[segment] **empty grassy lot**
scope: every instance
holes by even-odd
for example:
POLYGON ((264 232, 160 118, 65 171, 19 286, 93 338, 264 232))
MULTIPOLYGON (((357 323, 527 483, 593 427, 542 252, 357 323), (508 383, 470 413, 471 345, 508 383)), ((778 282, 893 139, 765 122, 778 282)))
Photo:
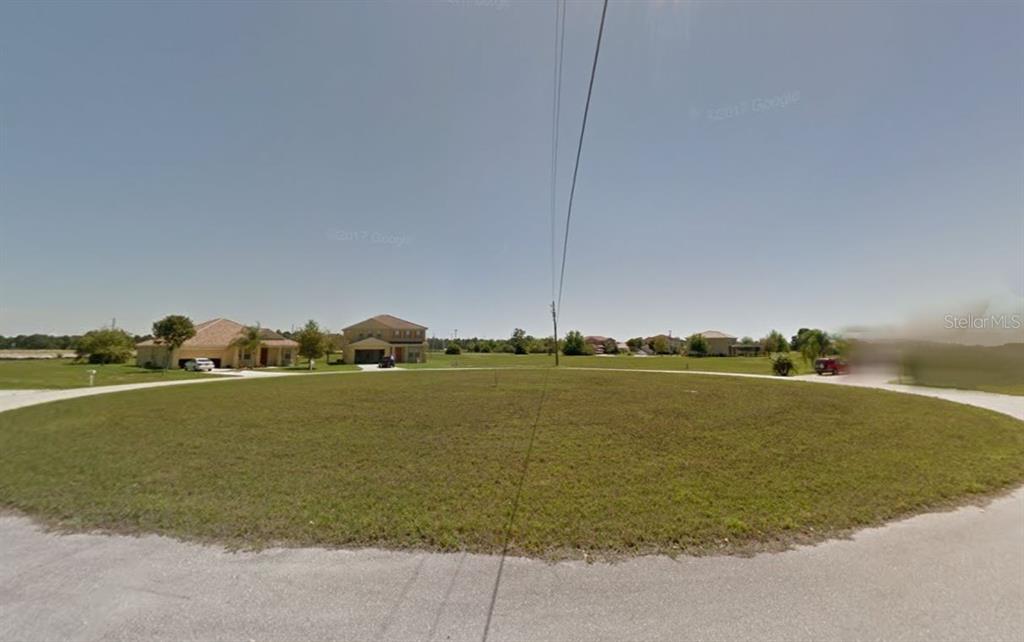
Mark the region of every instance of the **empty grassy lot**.
MULTIPOLYGON (((772 374, 770 358, 766 357, 687 357, 672 355, 641 357, 622 355, 618 356, 587 356, 561 357, 561 365, 565 367, 650 369, 655 370, 687 370, 752 374, 772 374)), ((464 353, 460 355, 447 355, 437 352, 430 352, 426 364, 400 364, 401 368, 424 369, 455 367, 550 367, 554 365, 554 357, 544 354, 517 355, 502 353, 464 353)), ((803 363, 798 353, 791 353, 791 357, 798 367, 798 374, 814 373, 812 367, 803 363)))
POLYGON ((912 344, 905 351, 903 357, 903 375, 916 385, 965 389, 1024 396, 1024 342, 992 347, 933 344, 912 344))
POLYGON ((42 405, 0 414, 0 504, 67 528, 160 533, 239 546, 298 545, 405 547, 500 552, 544 384, 547 391, 511 540, 512 552, 547 557, 673 552, 746 551, 808 541, 1015 486, 1024 479, 1024 424, 1002 415, 937 400, 877 391, 768 380, 554 369, 465 372, 417 372, 251 380, 127 392, 42 405))
POLYGON ((96 370, 94 386, 153 382, 210 376, 205 373, 188 372, 178 369, 166 371, 162 370, 153 370, 127 364, 100 365, 79 363, 66 359, 35 359, 31 360, 0 360, 0 389, 60 389, 86 387, 90 384, 88 370, 96 370))

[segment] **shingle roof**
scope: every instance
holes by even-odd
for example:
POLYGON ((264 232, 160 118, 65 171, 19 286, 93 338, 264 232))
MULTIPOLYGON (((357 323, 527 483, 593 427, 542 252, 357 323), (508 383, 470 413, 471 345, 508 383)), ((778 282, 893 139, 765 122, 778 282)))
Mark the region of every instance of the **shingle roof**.
POLYGON ((714 330, 710 330, 699 333, 706 339, 736 339, 735 335, 731 335, 714 330))
POLYGON ((426 326, 419 325, 391 315, 385 314, 381 314, 370 318, 358 323, 349 326, 343 329, 346 330, 363 325, 373 321, 392 329, 413 330, 418 329, 427 330, 426 326))
MULTIPOLYGON (((195 336, 184 342, 183 347, 227 347, 246 330, 246 326, 231 320, 222 318, 218 318, 195 325, 196 332, 195 336)), ((285 338, 279 334, 268 329, 261 328, 260 335, 265 345, 272 346, 298 346, 297 342, 285 338)), ((139 346, 162 345, 163 342, 157 339, 151 339, 137 344, 139 346)))

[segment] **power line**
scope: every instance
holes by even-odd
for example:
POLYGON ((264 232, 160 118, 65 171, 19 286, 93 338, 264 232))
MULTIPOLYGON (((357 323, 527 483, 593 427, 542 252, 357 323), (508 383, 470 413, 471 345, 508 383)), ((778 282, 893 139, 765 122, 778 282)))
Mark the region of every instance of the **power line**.
MULTIPOLYGON (((493 588, 483 635, 484 642, 488 637, 505 564, 510 546, 512 529, 516 520, 536 438, 543 406, 547 395, 551 370, 548 370, 545 375, 537 408, 531 429, 521 472, 511 510, 506 523, 503 546, 498 570, 493 588)), ((570 195, 558 293, 558 304, 560 308, 564 277, 566 253, 573 199, 587 119, 607 8, 607 0, 604 0, 579 141, 577 151, 570 195)), ((561 14, 556 10, 556 33, 559 31, 554 85, 552 171, 552 228, 554 223, 557 153, 558 122, 560 106, 562 52, 564 48, 564 28, 565 2, 561 0, 561 14)), ((552 315, 555 326, 555 345, 556 365, 558 352, 557 339, 557 316, 555 302, 552 300, 552 315)), ((554 228, 552 230, 552 243, 554 243, 554 228)))
POLYGON ((558 156, 560 114, 560 101, 562 81, 562 65, 564 50, 565 18, 566 5, 564 0, 556 1, 555 6, 556 13, 555 28, 552 114, 552 146, 551 169, 550 220, 550 228, 551 296, 553 301, 556 293, 556 243, 555 239, 556 227, 558 156))
POLYGON ((569 198, 560 274, 557 301, 555 312, 556 317, 560 314, 561 308, 569 233, 574 196, 583 143, 593 88, 608 4, 608 0, 604 0, 595 49, 587 95, 577 150, 569 198))

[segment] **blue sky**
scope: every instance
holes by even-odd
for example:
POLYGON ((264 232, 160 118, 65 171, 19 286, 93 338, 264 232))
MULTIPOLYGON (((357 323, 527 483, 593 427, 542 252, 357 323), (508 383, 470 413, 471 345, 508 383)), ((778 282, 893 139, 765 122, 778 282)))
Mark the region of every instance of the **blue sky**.
MULTIPOLYGON (((333 329, 384 311, 427 325, 439 335, 507 336, 516 325, 538 335, 548 333, 551 286, 549 201, 554 4, 491 0, 431 3, 5 4, 0 10, 2 121, 0 252, 0 333, 79 332, 111 322, 141 334, 161 315, 184 312, 197 321, 219 316, 283 329, 313 318, 333 329)), ((893 323, 930 309, 936 323, 966 302, 997 298, 1016 306, 1024 292, 1022 5, 1018 3, 610 3, 574 210, 560 328, 621 337, 712 329, 759 336, 771 329, 893 323)), ((570 2, 567 9, 558 193, 561 229, 599 13, 599 3, 570 2)))

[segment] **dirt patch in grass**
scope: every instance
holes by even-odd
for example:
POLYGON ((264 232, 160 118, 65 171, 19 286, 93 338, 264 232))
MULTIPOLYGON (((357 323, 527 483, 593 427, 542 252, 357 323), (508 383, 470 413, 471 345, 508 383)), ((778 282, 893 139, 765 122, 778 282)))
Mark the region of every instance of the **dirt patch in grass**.
POLYGON ((649 553, 747 553, 818 541, 911 514, 977 500, 1019 485, 1024 477, 1024 424, 999 414, 937 400, 869 390, 751 379, 569 370, 401 372, 390 376, 302 377, 242 381, 128 392, 49 404, 0 414, 0 504, 66 529, 158 533, 240 547, 275 545, 358 546, 500 553, 510 512, 521 480, 522 494, 511 532, 511 552, 530 556, 606 558, 649 553), (548 386, 526 477, 521 472, 543 385, 548 386))

